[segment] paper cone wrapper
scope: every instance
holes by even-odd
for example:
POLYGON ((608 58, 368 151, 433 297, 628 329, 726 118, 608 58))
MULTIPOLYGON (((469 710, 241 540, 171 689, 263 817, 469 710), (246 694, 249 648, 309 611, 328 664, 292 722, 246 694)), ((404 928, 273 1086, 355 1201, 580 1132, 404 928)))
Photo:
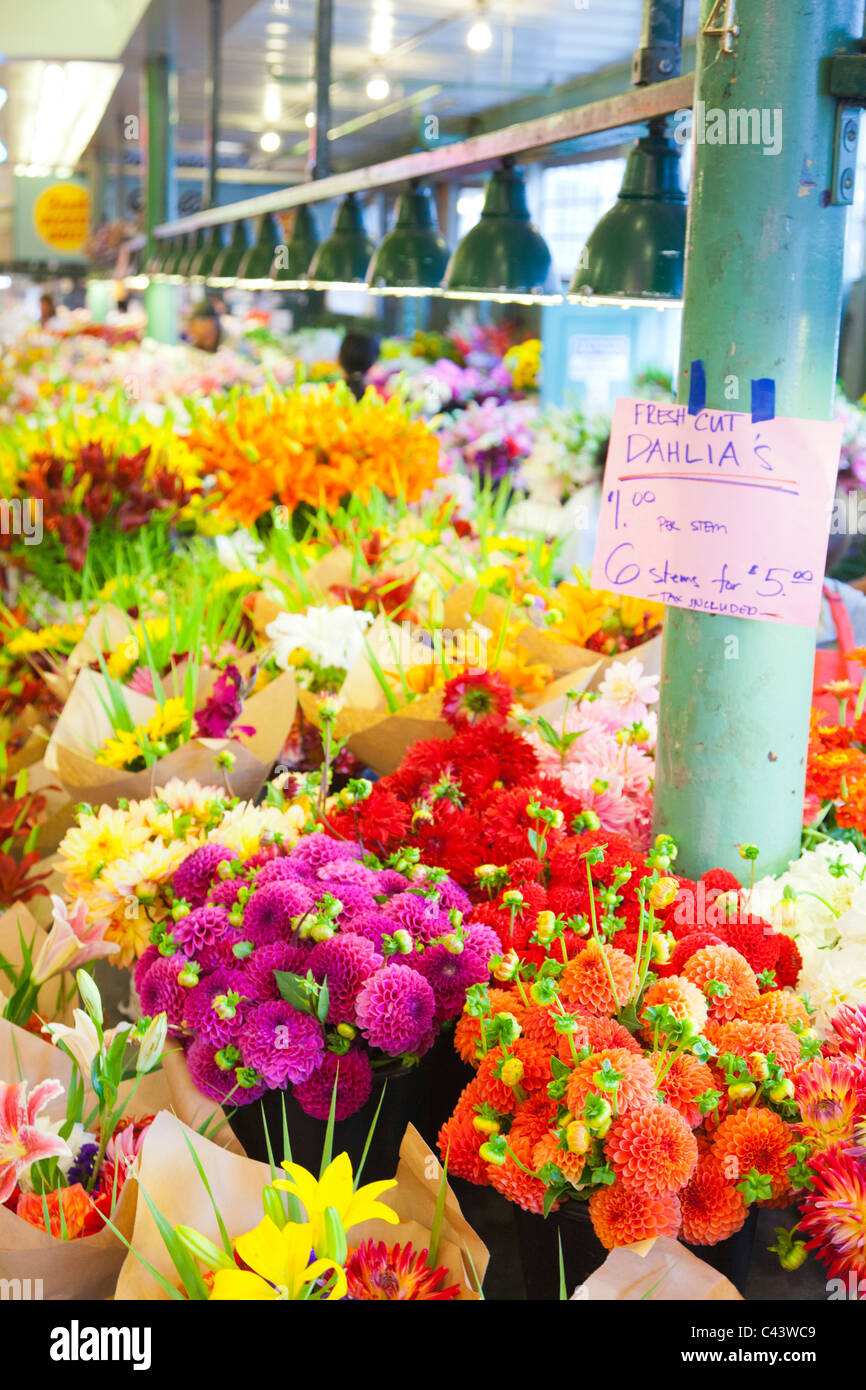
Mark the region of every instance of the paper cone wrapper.
POLYGON ((88 621, 81 638, 69 654, 66 664, 66 671, 70 686, 82 669, 96 662, 100 654, 110 653, 126 638, 132 636, 135 626, 144 620, 140 617, 134 620, 115 604, 106 604, 88 621))
POLYGON ((585 665, 591 665, 598 660, 597 654, 556 639, 555 630, 539 628, 524 619, 522 609, 512 606, 510 612, 506 600, 481 588, 475 582, 467 581, 456 587, 446 598, 444 604, 444 625, 453 630, 466 630, 475 623, 492 630, 494 644, 505 621, 519 626, 516 643, 525 650, 535 663, 543 663, 552 667, 555 676, 571 673, 585 665))
MULTIPOLYGON (((35 960, 48 934, 37 921, 26 904, 16 904, 0 915, 0 953, 15 967, 20 967, 22 962, 19 925, 27 946, 33 941, 33 956, 35 960)), ((72 1010, 78 1001, 74 991, 74 978, 66 973, 49 980, 39 989, 35 1011, 47 1022, 72 1022, 72 1010), (70 995, 66 1005, 62 1001, 70 995)), ((0 986, 7 995, 11 993, 11 983, 4 974, 0 979, 0 986)), ((0 1079, 9 1081, 17 1078, 0 1069, 0 1079)), ((5 1020, 0 1020, 7 1029, 13 1027, 5 1020)), ((68 1064, 69 1059, 60 1054, 68 1064)), ((57 1051, 49 1046, 51 1052, 57 1051)))
MULTIPOLYGON (((228 793, 248 800, 258 794, 292 726, 296 705, 295 673, 287 671, 245 702, 240 722, 254 726, 255 732, 250 738, 240 734, 230 739, 195 738, 140 772, 119 772, 97 763, 94 753, 114 731, 99 696, 106 697, 107 688, 102 675, 86 670, 79 673, 47 748, 45 758, 46 767, 55 774, 73 800, 115 805, 119 798, 142 799, 174 777, 225 787, 228 793), (235 756, 235 764, 230 773, 217 765, 217 755, 228 748, 235 756)), ((132 719, 141 723, 153 715, 158 705, 152 698, 127 690, 126 699, 132 719)))
POLYGON ((661 1237, 637 1247, 623 1247, 613 1250, 604 1262, 572 1295, 572 1301, 743 1301, 742 1296, 730 1281, 675 1240, 661 1237))
MULTIPOLYGON (((103 1300, 111 1296, 127 1251, 109 1226, 90 1236, 65 1242, 19 1218, 7 1208, 0 1206, 0 1279, 27 1280, 42 1281, 40 1295, 44 1300, 103 1300)), ((24 1079, 31 1088, 43 1080, 56 1078, 68 1086, 72 1070, 71 1058, 47 1041, 0 1019, 0 1079, 14 1083, 24 1079)), ((143 1077, 126 1112, 139 1119, 154 1112, 167 1097, 165 1079, 158 1073, 143 1077)), ((126 1182, 111 1220, 128 1240, 132 1234, 138 1187, 131 1176, 126 1182)), ((65 1117, 65 1096, 59 1096, 45 1110, 54 1121, 65 1117)), ((85 1114, 96 1101, 90 1092, 85 1097, 85 1114)), ((128 1081, 119 1094, 128 1093, 133 1083, 128 1081)))
MULTIPOLYGON (((191 1144, 200 1159, 229 1236, 233 1239, 253 1228, 262 1218, 262 1189, 272 1181, 269 1166, 216 1146, 170 1114, 160 1114, 149 1129, 139 1157, 139 1182, 170 1225, 186 1224, 218 1244, 222 1243, 212 1204, 188 1148, 191 1144)), ((399 1226, 376 1220, 353 1227, 348 1236, 350 1247, 356 1247, 365 1239, 384 1239, 389 1246, 410 1240, 418 1252, 428 1247, 442 1167, 411 1125, 401 1145, 396 1187, 383 1194, 382 1200, 399 1214, 399 1226)), ((169 1297, 136 1255, 145 1258, 159 1273, 179 1288, 178 1278, 147 1203, 141 1200, 137 1206, 131 1243, 135 1252, 126 1255, 115 1292, 116 1301, 165 1300, 169 1297)), ((461 1299, 477 1299, 467 1250, 481 1280, 487 1268, 488 1251, 460 1213, 459 1203, 448 1188, 438 1262, 448 1269, 449 1283, 461 1284, 461 1299)))
POLYGON ((213 1144, 239 1154, 245 1154, 242 1146, 225 1118, 224 1111, 212 1100, 201 1093, 192 1080, 184 1054, 179 1048, 170 1048, 163 1056, 162 1066, 169 1093, 168 1109, 182 1122, 197 1131, 204 1130, 213 1144))

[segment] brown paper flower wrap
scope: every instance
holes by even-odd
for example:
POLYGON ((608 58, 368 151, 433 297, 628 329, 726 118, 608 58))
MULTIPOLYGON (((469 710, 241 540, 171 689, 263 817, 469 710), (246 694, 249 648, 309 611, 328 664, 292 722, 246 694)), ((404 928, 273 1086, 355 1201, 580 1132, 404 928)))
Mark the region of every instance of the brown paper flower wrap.
POLYGON ((633 1247, 620 1247, 611 1251, 604 1262, 572 1295, 572 1301, 742 1301, 742 1296, 728 1279, 675 1240, 665 1237, 660 1237, 633 1247))
MULTIPOLYGON (((262 1188, 272 1181, 268 1166, 218 1147, 170 1115, 160 1114, 148 1132, 139 1157, 138 1175, 143 1189, 170 1225, 187 1225, 219 1244, 220 1235, 213 1207, 189 1150, 188 1140, 199 1157, 229 1235, 233 1239, 254 1227, 262 1219, 262 1188)), ((353 1248, 368 1238, 385 1240, 389 1245, 411 1241, 418 1251, 428 1247, 441 1171, 438 1161, 410 1125, 403 1140, 396 1176, 399 1185, 383 1195, 383 1201, 399 1213, 400 1225, 374 1220, 351 1228, 348 1244, 353 1248)), ((120 1271, 115 1296, 118 1301, 164 1300, 169 1297, 137 1256, 143 1257, 165 1278, 180 1288, 178 1277, 146 1201, 138 1201, 130 1243, 135 1253, 128 1253, 120 1271)), ((486 1248, 466 1222, 449 1187, 447 1194, 438 1261, 449 1271, 448 1283, 459 1283, 461 1300, 477 1299, 471 1265, 482 1280, 489 1260, 486 1248)))
MULTIPOLYGON (((44 1300, 101 1300, 112 1296, 126 1248, 108 1226, 93 1235, 66 1242, 26 1222, 5 1206, 0 1206, 0 1280, 28 1280, 44 1300)), ((68 1087, 72 1069, 71 1058, 47 1041, 0 1019, 0 1079, 13 1083, 24 1079, 30 1088, 44 1080, 55 1077, 68 1087)), ((159 1073, 143 1076, 126 1112, 137 1119, 153 1113, 166 1101, 168 1093, 164 1077, 159 1073)), ((133 1227, 137 1194, 135 1181, 127 1180, 111 1220, 128 1239, 133 1227)), ((65 1118, 65 1094, 46 1106, 46 1113, 55 1121, 65 1118)), ((85 1098, 85 1113, 96 1102, 93 1096, 85 1098)))
MULTIPOLYGON (((45 763, 73 799, 115 806, 119 798, 145 798, 174 777, 225 787, 229 794, 252 799, 260 790, 290 730, 296 707, 295 675, 289 670, 245 701, 241 722, 255 728, 253 736, 238 735, 228 739, 194 738, 140 772, 115 771, 96 762, 95 752, 113 732, 99 694, 106 698, 106 684, 100 673, 80 671, 46 750, 45 763), (217 756, 228 749, 236 759, 230 772, 217 765, 217 756)), ((157 708, 156 700, 130 690, 126 696, 129 712, 135 721, 148 720, 157 708)))

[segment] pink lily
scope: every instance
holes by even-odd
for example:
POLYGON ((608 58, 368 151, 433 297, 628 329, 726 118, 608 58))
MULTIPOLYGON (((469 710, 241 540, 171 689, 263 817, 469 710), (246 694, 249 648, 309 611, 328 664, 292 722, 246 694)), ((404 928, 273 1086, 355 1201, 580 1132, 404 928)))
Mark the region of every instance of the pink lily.
POLYGON ((22 1082, 15 1085, 0 1081, 0 1205, 9 1199, 18 1181, 20 1174, 36 1161, 54 1157, 71 1157, 71 1152, 65 1141, 50 1131, 38 1127, 39 1113, 49 1102, 64 1092, 61 1081, 50 1079, 38 1084, 27 1099, 27 1082, 22 1082))
POLYGON ((54 976, 65 971, 73 971, 92 959, 117 953, 120 949, 119 944, 105 941, 103 936, 109 922, 99 921, 87 925, 87 907, 82 899, 77 900, 70 916, 63 900, 52 893, 53 925, 34 963, 32 979, 37 986, 54 976))

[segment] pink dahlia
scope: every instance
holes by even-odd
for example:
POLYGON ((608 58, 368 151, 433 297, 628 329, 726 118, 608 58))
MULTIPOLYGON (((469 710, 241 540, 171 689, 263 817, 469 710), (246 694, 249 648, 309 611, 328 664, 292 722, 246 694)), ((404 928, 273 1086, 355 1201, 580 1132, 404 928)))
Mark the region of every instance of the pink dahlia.
POLYGON ((138 991, 143 1013, 152 1016, 164 1011, 170 1028, 179 1028, 183 1025, 185 1009, 189 990, 178 982, 178 974, 188 962, 185 956, 177 954, 169 956, 158 956, 142 980, 138 991))
POLYGON ((152 965, 161 957, 156 945, 150 944, 145 950, 134 966, 133 979, 136 992, 140 995, 142 983, 152 965))
POLYGON ((271 860, 258 870, 255 881, 256 887, 260 888, 269 883, 280 881, 288 881, 301 882, 298 868, 291 857, 279 857, 271 860))
POLYGON ((475 984, 486 983, 489 978, 489 969, 485 958, 480 954, 466 947, 458 954, 451 953, 442 943, 429 945, 423 952, 411 956, 413 968, 426 978, 434 992, 437 1017, 442 1020, 454 1017, 461 1012, 465 1001, 466 989, 475 984))
POLYGON ((361 859, 363 852, 360 846, 352 842, 337 839, 320 832, 315 832, 306 836, 294 847, 291 857, 293 863, 302 871, 313 872, 324 865, 336 860, 353 859, 361 859))
POLYGON ((415 940, 425 943, 451 931, 451 926, 446 913, 442 912, 437 903, 428 900, 416 893, 408 892, 395 896, 382 906, 382 911, 393 923, 392 930, 402 928, 409 931, 415 940))
POLYGON ((297 882, 280 882, 270 883, 263 888, 257 888, 244 907, 243 934, 258 945, 291 938, 294 930, 292 919, 307 914, 314 905, 314 896, 306 886, 297 882))
POLYGON ((409 967, 395 964, 381 968, 366 981, 358 995, 356 1009, 358 1023, 365 1036, 372 1045, 392 1055, 415 1051, 425 1040, 432 1028, 435 1009, 435 997, 432 987, 417 971, 409 967))
POLYGON ((483 722, 504 726, 513 703, 514 698, 512 689, 500 675, 491 671, 465 672, 446 682, 443 693, 442 706, 443 717, 457 730, 483 722))
POLYGON ((321 1064, 307 1080, 295 1086, 294 1096, 305 1112, 316 1119, 323 1120, 328 1119, 335 1078, 339 1069, 335 1113, 336 1120, 346 1119, 358 1111, 366 1102, 370 1094, 373 1076, 368 1054, 364 1048, 356 1046, 340 1056, 326 1050, 321 1064))
POLYGON ((380 949, 384 936, 393 934, 398 924, 383 913, 380 909, 353 914, 351 920, 351 930, 353 934, 365 937, 372 943, 376 950, 380 949))
POLYGON ((202 905, 216 878, 218 865, 224 861, 235 861, 238 857, 234 851, 218 844, 207 844, 196 849, 178 866, 173 878, 173 888, 176 897, 185 900, 194 908, 202 905))
POLYGON ((243 884, 242 880, 236 879, 217 880, 208 893, 206 903, 215 907, 222 907, 230 911, 237 901, 238 895, 243 884))
POLYGON ((489 962, 491 956, 495 954, 501 954, 502 948, 501 938, 494 928, 482 922, 471 922, 465 931, 464 947, 482 957, 485 962, 489 962))
POLYGON ((252 1071, 241 1066, 238 1049, 221 1051, 200 1039, 194 1039, 186 1051, 186 1059, 190 1074, 198 1090, 219 1104, 231 1108, 247 1104, 259 1099, 265 1092, 267 1088, 262 1077, 256 1078, 252 1071))
POLYGON ((304 944, 288 941, 279 941, 256 947, 243 964, 249 996, 261 1002, 280 998, 275 978, 274 971, 305 975, 309 966, 310 952, 304 944))
POLYGON ((294 1008, 283 999, 264 1003, 251 1009, 237 1039, 245 1065, 260 1072, 269 1088, 284 1087, 288 1084, 306 1081, 321 1063, 324 1045, 321 1027, 315 1018, 294 1008))
POLYGON ((175 923, 173 930, 174 940, 192 956, 202 948, 212 944, 225 933, 229 925, 229 917, 224 908, 205 904, 195 909, 175 923))
POLYGON ((327 1022, 334 1025, 354 1021, 356 1000, 360 988, 374 971, 381 969, 384 961, 370 940, 350 932, 343 932, 317 945, 309 956, 309 968, 320 983, 326 979, 330 998, 327 1022))
POLYGON ((216 970, 185 992, 184 1020, 188 1028, 218 1049, 225 1046, 236 1038, 242 1024, 247 1006, 246 977, 240 969, 224 967, 216 970))

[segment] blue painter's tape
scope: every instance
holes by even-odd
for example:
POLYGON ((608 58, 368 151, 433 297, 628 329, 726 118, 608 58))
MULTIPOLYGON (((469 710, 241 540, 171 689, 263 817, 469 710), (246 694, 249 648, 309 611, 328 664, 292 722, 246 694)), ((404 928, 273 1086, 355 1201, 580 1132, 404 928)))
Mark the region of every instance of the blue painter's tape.
POLYGON ((691 362, 690 376, 688 410, 689 415, 697 415, 706 405, 706 379, 704 365, 702 359, 696 359, 691 362))
POLYGON ((767 378, 751 380, 751 419, 753 423, 774 419, 775 414, 775 379, 767 378))

